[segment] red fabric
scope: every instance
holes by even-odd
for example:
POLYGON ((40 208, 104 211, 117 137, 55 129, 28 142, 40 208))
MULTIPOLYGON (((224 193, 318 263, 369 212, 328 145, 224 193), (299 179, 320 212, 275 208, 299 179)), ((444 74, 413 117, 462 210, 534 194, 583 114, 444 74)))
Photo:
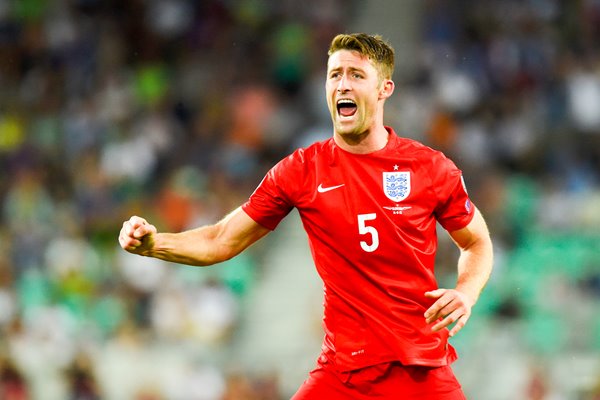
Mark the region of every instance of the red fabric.
POLYGON ((474 211, 462 182, 460 170, 442 154, 412 140, 398 137, 390 128, 389 140, 385 148, 372 154, 358 155, 341 150, 331 139, 294 152, 271 169, 243 208, 248 215, 263 226, 273 229, 295 206, 299 211, 309 242, 316 267, 324 283, 324 347, 338 369, 348 371, 384 362, 397 360, 406 365, 444 366, 455 360, 457 355, 447 341, 449 331, 431 332, 431 325, 426 325, 423 313, 434 302, 424 296, 425 292, 437 288, 434 273, 434 260, 437 247, 436 221, 449 230, 461 229, 471 221, 474 211), (386 178, 391 173, 401 174, 391 177, 397 181, 386 190, 386 178))
POLYGON ((466 398, 450 366, 436 367, 412 366, 404 366, 396 362, 380 364, 362 369, 344 373, 337 373, 327 362, 323 363, 320 358, 318 366, 290 400, 365 400, 375 398, 385 400, 465 400, 466 398))

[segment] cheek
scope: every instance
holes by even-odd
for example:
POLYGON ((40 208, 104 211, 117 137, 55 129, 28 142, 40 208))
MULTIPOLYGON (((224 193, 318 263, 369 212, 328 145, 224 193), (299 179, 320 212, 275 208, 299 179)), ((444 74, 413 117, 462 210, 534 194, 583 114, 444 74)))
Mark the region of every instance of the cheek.
POLYGON ((373 92, 373 95, 369 97, 366 106, 368 108, 369 112, 375 112, 376 109, 379 101, 378 94, 378 92, 373 92))
POLYGON ((334 108, 334 106, 331 100, 328 97, 327 101, 327 105, 328 109, 332 115, 333 113, 334 115, 334 111, 337 111, 334 108))
POLYGON ((330 110, 331 110, 333 105, 332 94, 332 90, 328 87, 326 87, 326 95, 325 93, 327 105, 330 110))

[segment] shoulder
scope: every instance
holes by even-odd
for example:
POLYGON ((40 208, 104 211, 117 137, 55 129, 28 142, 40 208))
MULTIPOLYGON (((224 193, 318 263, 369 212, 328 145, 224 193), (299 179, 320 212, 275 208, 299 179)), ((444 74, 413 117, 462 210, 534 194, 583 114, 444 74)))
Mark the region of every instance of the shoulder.
POLYGON ((271 169, 267 175, 268 179, 276 181, 278 185, 289 184, 296 187, 298 183, 303 181, 313 174, 317 164, 324 159, 328 160, 332 153, 331 148, 334 139, 329 139, 320 142, 316 142, 306 147, 296 149, 291 153, 283 158, 271 169))
POLYGON ((407 155, 412 161, 415 172, 428 179, 430 183, 433 187, 437 187, 442 186, 446 183, 452 181, 456 178, 460 177, 462 173, 453 161, 442 152, 426 145, 416 140, 404 137, 398 137, 396 145, 396 148, 399 153, 407 155))
POLYGON ((311 161, 318 157, 325 156, 328 154, 330 154, 334 146, 334 142, 332 138, 317 142, 316 142, 306 147, 297 149, 287 157, 302 163, 311 161))
POLYGON ((411 138, 397 136, 396 143, 396 150, 406 154, 410 154, 415 159, 423 163, 428 164, 434 163, 444 160, 449 160, 443 152, 432 148, 414 139, 409 139, 411 138))
POLYGON ((418 153, 430 154, 435 153, 440 153, 440 151, 434 149, 428 146, 417 140, 406 137, 401 136, 397 136, 396 143, 397 141, 397 147, 401 149, 408 150, 418 153))
POLYGON ((296 205, 305 193, 307 187, 311 187, 314 182, 317 170, 323 161, 328 162, 331 152, 331 147, 333 139, 314 143, 306 147, 296 149, 291 153, 279 161, 276 165, 271 168, 259 186, 264 191, 268 191, 285 200, 286 203, 296 205))
POLYGON ((314 164, 317 159, 328 158, 332 157, 334 144, 333 143, 333 139, 327 139, 327 140, 316 142, 306 147, 296 149, 290 154, 281 160, 278 166, 281 168, 305 168, 314 164))

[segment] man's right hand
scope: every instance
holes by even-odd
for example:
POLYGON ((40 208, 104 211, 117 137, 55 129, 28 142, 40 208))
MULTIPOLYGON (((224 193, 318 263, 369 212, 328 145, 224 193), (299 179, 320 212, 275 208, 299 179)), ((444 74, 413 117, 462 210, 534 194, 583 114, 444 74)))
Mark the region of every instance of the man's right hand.
POLYGON ((123 249, 133 254, 146 255, 151 251, 154 245, 154 240, 157 230, 155 226, 150 224, 143 218, 136 216, 132 216, 129 220, 125 221, 119 235, 119 243, 123 249))

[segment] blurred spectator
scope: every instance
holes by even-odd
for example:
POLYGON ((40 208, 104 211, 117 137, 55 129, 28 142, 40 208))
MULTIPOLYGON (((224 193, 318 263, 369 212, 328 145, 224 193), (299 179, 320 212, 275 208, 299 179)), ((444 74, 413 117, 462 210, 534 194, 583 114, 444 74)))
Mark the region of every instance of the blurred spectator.
POLYGON ((542 367, 536 366, 531 368, 531 375, 529 378, 527 389, 527 400, 543 400, 547 398, 549 392, 548 385, 548 379, 542 367))
POLYGON ((194 290, 188 291, 186 298, 187 312, 189 319, 190 328, 193 336, 203 342, 211 344, 222 343, 229 337, 237 320, 238 308, 236 301, 231 290, 220 282, 215 280, 208 280, 201 286, 194 290))
POLYGON ((95 379, 92 365, 89 359, 81 353, 74 360, 71 366, 67 369, 66 373, 68 385, 68 400, 99 400, 103 398, 99 390, 98 385, 95 379))
POLYGON ((41 168, 29 167, 22 167, 15 172, 15 176, 7 190, 2 209, 2 218, 12 237, 12 254, 9 255, 14 262, 17 274, 28 268, 36 268, 42 266, 42 257, 44 249, 51 236, 54 223, 55 204, 43 182, 41 168))
POLYGON ((27 386, 27 382, 20 370, 8 359, 0 359, 0 398, 7 400, 26 400, 30 399, 29 391, 27 386))

